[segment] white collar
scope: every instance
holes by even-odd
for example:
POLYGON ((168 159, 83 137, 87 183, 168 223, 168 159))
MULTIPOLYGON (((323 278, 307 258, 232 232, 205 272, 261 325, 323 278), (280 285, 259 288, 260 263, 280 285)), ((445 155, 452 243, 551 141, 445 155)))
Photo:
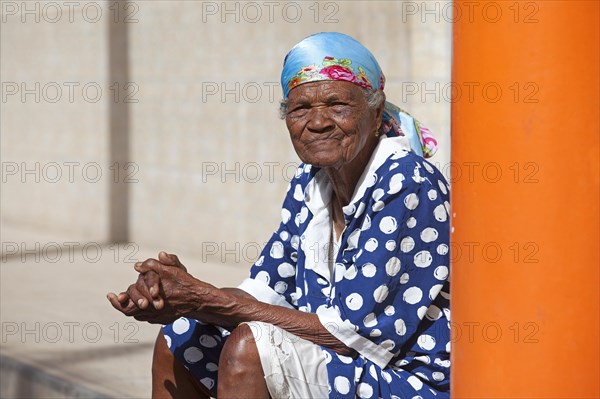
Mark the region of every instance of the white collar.
MULTIPOLYGON (((331 217, 329 211, 329 206, 332 194, 332 184, 322 168, 307 185, 304 192, 305 204, 313 216, 304 233, 302 243, 302 248, 306 257, 305 268, 312 269, 330 282, 331 278, 328 263, 328 247, 331 234, 331 217)), ((405 136, 392 137, 382 136, 357 184, 349 204, 343 207, 344 214, 351 217, 356 211, 354 204, 363 197, 367 189, 376 183, 375 171, 389 158, 396 159, 403 157, 411 148, 408 140, 405 136)))

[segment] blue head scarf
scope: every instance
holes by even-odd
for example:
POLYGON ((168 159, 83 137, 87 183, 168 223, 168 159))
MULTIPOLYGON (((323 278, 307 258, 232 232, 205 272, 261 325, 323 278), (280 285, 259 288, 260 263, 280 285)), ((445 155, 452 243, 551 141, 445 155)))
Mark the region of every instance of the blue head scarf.
MULTIPOLYGON (((371 91, 384 90, 385 77, 376 59, 368 49, 350 36, 335 32, 323 32, 309 36, 294 46, 286 56, 281 76, 281 82, 284 98, 288 97, 290 90, 299 85, 311 82, 327 80, 337 80, 351 82, 371 91)), ((430 157, 437 151, 437 143, 428 129, 423 126, 408 113, 386 100, 383 116, 382 130, 387 136, 402 135, 407 137, 414 152, 421 156, 430 157)))

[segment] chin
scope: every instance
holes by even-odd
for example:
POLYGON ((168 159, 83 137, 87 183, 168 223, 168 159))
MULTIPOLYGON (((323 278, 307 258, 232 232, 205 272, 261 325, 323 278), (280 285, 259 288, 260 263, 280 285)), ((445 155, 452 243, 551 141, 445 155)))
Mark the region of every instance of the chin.
POLYGON ((341 160, 337 159, 323 158, 313 157, 309 157, 301 160, 305 163, 313 166, 321 168, 336 167, 340 165, 341 161, 341 160))
POLYGON ((304 163, 323 168, 324 167, 331 167, 338 164, 341 160, 340 159, 339 154, 333 154, 333 151, 321 151, 309 150, 304 153, 300 158, 304 163))
POLYGON ((319 168, 323 168, 334 167, 335 165, 334 163, 324 162, 307 162, 311 165, 319 168))

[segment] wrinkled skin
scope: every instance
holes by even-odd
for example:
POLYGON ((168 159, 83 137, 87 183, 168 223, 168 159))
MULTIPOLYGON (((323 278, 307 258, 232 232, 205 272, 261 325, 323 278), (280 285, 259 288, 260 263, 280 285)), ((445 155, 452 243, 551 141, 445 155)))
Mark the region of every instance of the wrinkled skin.
POLYGON ((378 131, 382 121, 383 104, 376 110, 370 110, 360 87, 349 82, 339 81, 323 81, 299 85, 291 91, 288 98, 288 111, 286 122, 294 148, 301 160, 305 163, 324 168, 333 186, 332 205, 332 216, 336 233, 339 237, 344 227, 343 207, 349 204, 356 185, 378 142, 378 131))
POLYGON ((302 161, 312 165, 331 169, 341 173, 355 172, 360 174, 377 143, 376 131, 380 123, 374 120, 379 116, 377 111, 369 111, 361 89, 352 83, 336 81, 324 81, 301 85, 291 91, 288 101, 286 123, 295 150, 302 161))
MULTIPOLYGON (((252 398, 269 397, 256 347, 248 326, 238 324, 249 321, 260 321, 276 325, 302 338, 332 349, 340 354, 354 356, 355 352, 329 333, 321 324, 316 314, 307 313, 259 302, 245 292, 235 288, 218 288, 192 276, 175 255, 161 252, 157 258, 136 263, 135 270, 139 273, 137 281, 120 294, 109 293, 107 297, 115 309, 138 320, 159 324, 167 324, 183 316, 228 328, 232 333, 223 349, 220 362, 217 394, 219 398, 236 398, 245 397, 252 398), (243 393, 238 389, 244 387, 243 393)), ((294 148, 302 161, 324 169, 332 183, 332 216, 336 233, 339 237, 344 226, 342 207, 349 203, 355 187, 378 142, 377 134, 381 121, 383 105, 376 110, 369 109, 362 88, 351 83, 340 81, 323 81, 303 84, 294 88, 289 95, 286 122, 294 148)), ((153 397, 209 397, 209 392, 192 378, 174 359, 160 333, 156 343, 153 367, 153 397)))

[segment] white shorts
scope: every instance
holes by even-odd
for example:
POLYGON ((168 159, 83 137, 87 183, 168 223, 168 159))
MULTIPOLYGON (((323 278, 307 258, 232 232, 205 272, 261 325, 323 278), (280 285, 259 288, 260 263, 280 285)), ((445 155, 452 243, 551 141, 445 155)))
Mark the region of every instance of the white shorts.
POLYGON ((262 322, 249 322, 241 324, 247 324, 252 330, 258 350, 267 386, 272 399, 303 398, 329 398, 328 377, 326 365, 326 359, 320 346, 309 341, 298 337, 274 325, 262 322))

